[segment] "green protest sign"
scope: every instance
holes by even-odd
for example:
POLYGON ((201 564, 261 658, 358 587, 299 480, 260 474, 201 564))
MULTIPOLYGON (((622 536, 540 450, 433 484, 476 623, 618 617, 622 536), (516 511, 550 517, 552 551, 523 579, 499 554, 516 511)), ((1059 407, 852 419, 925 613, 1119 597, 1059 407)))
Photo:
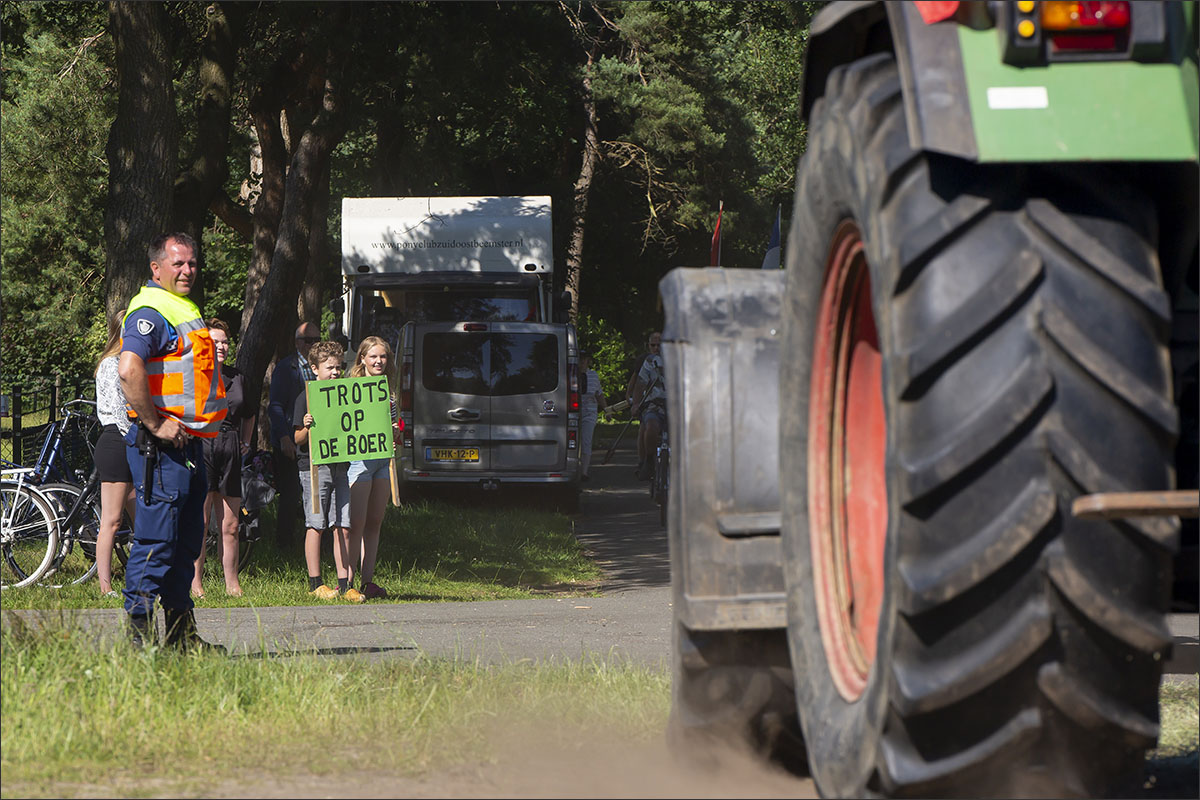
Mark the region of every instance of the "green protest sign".
POLYGON ((315 420, 310 432, 310 453, 313 464, 326 464, 393 456, 393 439, 389 387, 385 376, 376 376, 322 381, 310 381, 305 384, 309 412, 315 420))

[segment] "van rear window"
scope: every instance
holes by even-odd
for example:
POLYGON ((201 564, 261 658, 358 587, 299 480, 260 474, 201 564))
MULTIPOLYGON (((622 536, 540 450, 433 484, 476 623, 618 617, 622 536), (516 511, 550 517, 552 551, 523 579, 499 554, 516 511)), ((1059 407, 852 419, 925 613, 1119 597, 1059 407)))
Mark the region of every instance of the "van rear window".
POLYGON ((498 396, 545 393, 557 389, 559 381, 559 340, 555 334, 480 332, 431 333, 422 338, 422 383, 430 391, 488 396, 498 396))

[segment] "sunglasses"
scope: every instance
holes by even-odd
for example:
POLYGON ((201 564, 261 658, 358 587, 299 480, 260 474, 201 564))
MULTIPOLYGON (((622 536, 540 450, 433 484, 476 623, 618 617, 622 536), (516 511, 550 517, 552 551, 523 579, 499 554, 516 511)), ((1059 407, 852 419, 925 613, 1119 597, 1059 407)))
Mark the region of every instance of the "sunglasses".
POLYGON ((296 341, 306 343, 315 343, 321 340, 319 337, 297 337, 296 341))

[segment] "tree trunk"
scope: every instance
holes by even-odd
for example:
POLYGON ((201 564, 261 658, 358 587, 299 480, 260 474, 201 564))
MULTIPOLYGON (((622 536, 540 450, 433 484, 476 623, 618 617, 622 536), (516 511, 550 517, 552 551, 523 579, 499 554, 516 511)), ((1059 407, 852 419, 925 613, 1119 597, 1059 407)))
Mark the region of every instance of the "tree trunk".
POLYGON ((331 264, 327 225, 330 197, 330 170, 328 161, 314 189, 312 221, 310 230, 308 267, 297 310, 299 319, 319 324, 323 310, 321 301, 326 289, 333 283, 330 268, 340 275, 340 269, 331 264))
POLYGON ((596 106, 592 89, 592 74, 595 52, 594 46, 588 53, 587 62, 583 76, 584 144, 582 162, 579 175, 574 185, 574 201, 571 224, 571 232, 566 261, 565 287, 572 293, 570 317, 572 323, 577 322, 580 302, 580 283, 586 218, 591 187, 599 158, 596 106))
MULTIPOLYGON (((202 47, 198 70, 201 85, 196 114, 196 134, 189 166, 180 172, 175 181, 171 229, 187 233, 196 239, 200 251, 196 254, 201 267, 200 290, 204 287, 204 258, 201 236, 210 204, 228 176, 228 151, 231 101, 237 49, 236 39, 245 11, 238 3, 214 3, 207 6, 208 31, 202 47)), ((193 290, 193 299, 202 307, 203 294, 193 290)))
POLYGON ((284 205, 287 159, 279 123, 281 109, 260 97, 261 107, 253 109, 252 114, 262 154, 262 168, 261 191, 254 206, 253 219, 253 253, 247 273, 247 282, 240 331, 244 340, 259 297, 268 275, 275 249, 278 231, 284 205))
MULTIPOLYGON (((329 70, 321 110, 312 124, 299 138, 287 173, 281 218, 270 267, 242 339, 237 364, 245 377, 247 395, 256 396, 261 390, 264 373, 274 354, 275 345, 281 335, 291 338, 291 331, 280 332, 288 309, 295 308, 309 259, 309 248, 317 184, 327 169, 330 155, 344 133, 342 107, 338 93, 340 86, 335 76, 336 70, 329 70)), ((327 64, 335 57, 332 47, 327 57, 327 64)))
MULTIPOLYGON (((297 93, 297 87, 307 86, 314 67, 311 49, 296 50, 287 47, 279 56, 251 99, 250 112, 257 139, 258 154, 261 161, 261 177, 258 187, 258 197, 253 200, 253 253, 247 274, 247 282, 240 331, 244 338, 270 269, 275 250, 286 190, 285 186, 290 158, 290 138, 284 131, 289 125, 289 115, 285 109, 289 97, 297 93)), ((295 318, 289 314, 277 321, 281 327, 279 339, 282 346, 290 347, 291 331, 295 326, 295 318)), ((286 349, 276 355, 286 354, 286 349)))
POLYGON ((109 166, 108 205, 105 216, 106 268, 106 313, 109 318, 123 310, 140 285, 149 278, 147 247, 151 239, 164 231, 170 218, 172 183, 176 173, 178 133, 172 78, 173 57, 168 42, 168 19, 161 3, 109 2, 109 23, 115 47, 118 89, 118 107, 105 150, 109 166))

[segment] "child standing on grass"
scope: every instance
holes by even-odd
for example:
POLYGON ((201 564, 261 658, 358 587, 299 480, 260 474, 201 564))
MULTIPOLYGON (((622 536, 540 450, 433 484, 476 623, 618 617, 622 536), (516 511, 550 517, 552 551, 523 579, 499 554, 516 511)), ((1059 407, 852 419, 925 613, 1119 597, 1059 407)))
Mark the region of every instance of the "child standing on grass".
MULTIPOLYGON (((382 522, 391 493, 391 457, 349 462, 349 480, 351 491, 351 522, 349 552, 349 568, 359 574, 361 592, 367 599, 388 598, 387 591, 373 582, 382 522)), ((391 346, 379 336, 368 336, 361 342, 349 377, 386 376, 390 387, 394 382, 394 367, 391 346)), ((399 436, 396 396, 391 392, 391 412, 393 423, 393 441, 399 436)))
MULTIPOLYGON (((296 401, 293 419, 298 468, 307 527, 304 547, 309 579, 309 593, 320 599, 333 599, 340 595, 353 602, 365 602, 365 597, 349 585, 348 530, 350 522, 350 492, 348 480, 348 463, 318 465, 314 487, 310 469, 309 429, 314 425, 314 419, 308 408, 306 392, 301 392, 296 401), (321 534, 332 529, 334 557, 338 586, 336 590, 321 581, 320 548, 321 534), (319 504, 319 511, 313 512, 314 490, 319 504)), ((342 374, 344 351, 341 345, 332 341, 319 341, 310 348, 307 358, 315 373, 315 382, 338 379, 342 374)))

